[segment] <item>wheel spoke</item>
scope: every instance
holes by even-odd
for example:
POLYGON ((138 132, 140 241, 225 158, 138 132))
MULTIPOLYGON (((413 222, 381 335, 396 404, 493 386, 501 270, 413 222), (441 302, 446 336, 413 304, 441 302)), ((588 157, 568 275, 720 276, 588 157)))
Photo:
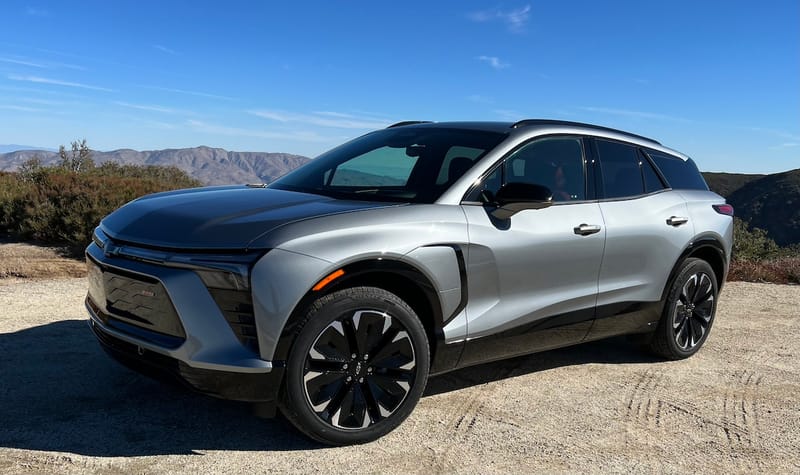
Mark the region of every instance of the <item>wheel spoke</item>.
POLYGON ((309 371, 313 371, 323 373, 337 373, 342 374, 346 371, 342 367, 342 362, 338 361, 326 360, 309 360, 307 363, 307 367, 309 371))
POLYGON ((689 287, 689 292, 686 293, 689 298, 689 303, 693 303, 696 299, 699 287, 698 278, 697 274, 690 276, 690 280, 686 282, 689 287))
POLYGON ((696 305, 706 301, 712 294, 713 288, 710 278, 705 274, 701 274, 700 281, 697 287, 698 290, 692 302, 696 305))
POLYGON ((703 334, 703 330, 702 328, 695 318, 688 318, 688 324, 690 332, 691 339, 690 340, 690 347, 695 346, 701 339, 703 334))
POLYGON ((359 346, 358 338, 357 337, 356 332, 352 318, 343 320, 342 324, 351 354, 355 354, 358 355, 362 354, 362 350, 359 346))
POLYGON ((386 409, 393 412, 402 401, 410 389, 410 383, 406 381, 399 381, 391 377, 387 377, 382 375, 374 375, 368 379, 374 394, 377 402, 386 409))
POLYGON ((684 319, 676 333, 676 341, 679 347, 685 350, 688 346, 689 340, 688 319, 684 319))
POLYGON ((383 418, 379 405, 373 392, 369 381, 366 381, 359 386, 364 397, 367 410, 367 414, 373 423, 377 422, 383 418))
POLYGON ((677 329, 681 325, 685 319, 685 305, 678 303, 674 312, 673 325, 673 329, 677 329))
POLYGON ((339 322, 335 322, 322 332, 312 347, 309 355, 316 360, 329 360, 343 362, 348 360, 351 352, 350 345, 345 335, 344 326, 339 322))
POLYGON ((311 405, 319 412, 329 407, 331 402, 334 402, 338 393, 342 391, 345 382, 343 374, 325 373, 320 373, 309 371, 304 378, 311 405))
POLYGON ((342 384, 337 389, 326 408, 321 412, 321 417, 328 422, 333 423, 332 420, 335 415, 341 413, 341 408, 343 400, 345 399, 350 392, 350 385, 342 380, 342 384))
POLYGON ((714 301, 712 296, 712 298, 702 303, 695 307, 694 314, 696 317, 703 321, 706 326, 709 323, 711 319, 714 301))
POLYGON ((370 358, 371 364, 388 368, 398 368, 407 364, 413 360, 413 349, 408 334, 404 331, 398 331, 389 343, 380 348, 376 354, 370 358))

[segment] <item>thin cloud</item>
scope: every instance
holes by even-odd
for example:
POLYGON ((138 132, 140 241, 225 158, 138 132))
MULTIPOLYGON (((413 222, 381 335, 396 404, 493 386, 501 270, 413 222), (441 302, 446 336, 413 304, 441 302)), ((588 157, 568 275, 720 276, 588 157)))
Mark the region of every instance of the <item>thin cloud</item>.
POLYGON ((516 121, 524 119, 526 115, 520 112, 513 110, 502 109, 498 109, 493 111, 496 116, 503 120, 512 121, 516 121))
POLYGON ((0 57, 0 62, 6 63, 26 66, 38 68, 46 68, 48 67, 44 64, 36 62, 25 60, 16 59, 4 57, 0 57))
POLYGON ((317 112, 310 114, 290 113, 290 112, 267 110, 251 110, 249 113, 262 118, 283 123, 297 122, 324 127, 348 129, 374 129, 383 128, 390 124, 390 120, 368 117, 359 117, 348 114, 333 112, 317 112))
POLYGON ((27 15, 34 16, 44 17, 45 16, 49 16, 49 10, 39 8, 31 7, 30 6, 26 8, 25 12, 27 15))
POLYGON ((176 51, 159 44, 153 44, 152 47, 162 52, 172 55, 178 55, 180 54, 176 51))
POLYGON ((469 96, 468 95, 467 100, 468 100, 475 103, 482 104, 493 104, 496 102, 490 97, 477 94, 473 94, 469 96))
POLYGON ((666 115, 664 114, 640 111, 632 110, 599 107, 579 107, 578 109, 585 111, 613 115, 622 116, 640 119, 652 119, 679 122, 685 122, 689 123, 694 121, 684 118, 666 115))
POLYGON ((23 112, 46 112, 42 109, 15 105, 8 105, 0 104, 0 109, 10 110, 14 111, 23 112))
POLYGON ((485 62, 493 68, 498 70, 508 68, 511 64, 503 62, 500 58, 493 56, 488 56, 482 55, 475 58, 480 61, 485 62))
POLYGON ((148 111, 164 113, 169 114, 175 114, 188 113, 188 111, 181 110, 158 105, 140 104, 136 104, 120 101, 113 101, 114 104, 129 108, 148 111))
POLYGON ((185 123, 196 131, 211 134, 233 136, 239 136, 261 138, 275 140, 289 140, 307 142, 332 142, 332 138, 323 137, 313 132, 294 131, 296 132, 267 131, 260 129, 251 129, 218 125, 195 120, 189 120, 185 123))
POLYGON ((97 86, 80 83, 65 81, 34 76, 8 75, 7 78, 11 80, 54 85, 77 88, 99 91, 106 92, 115 92, 114 90, 97 86))
POLYGON ((791 144, 796 142, 800 142, 800 135, 795 134, 780 130, 773 129, 760 127, 747 127, 744 129, 760 133, 764 133, 788 140, 786 143, 791 144))
POLYGON ((770 149, 784 149, 791 148, 800 147, 800 142, 787 142, 774 146, 770 147, 770 149))
POLYGON ((220 95, 197 91, 179 89, 162 87, 154 86, 140 86, 147 89, 156 90, 181 94, 190 95, 221 100, 233 101, 237 101, 238 99, 233 97, 220 95))
POLYGON ((468 16, 472 21, 483 23, 496 21, 504 23, 509 31, 513 33, 521 33, 525 31, 530 17, 531 5, 525 5, 525 6, 512 10, 489 9, 470 13, 468 16))
POLYGON ((62 68, 78 70, 85 70, 86 68, 77 65, 57 62, 34 60, 36 59, 22 58, 18 58, 0 57, 0 62, 36 68, 45 69, 53 69, 62 68))

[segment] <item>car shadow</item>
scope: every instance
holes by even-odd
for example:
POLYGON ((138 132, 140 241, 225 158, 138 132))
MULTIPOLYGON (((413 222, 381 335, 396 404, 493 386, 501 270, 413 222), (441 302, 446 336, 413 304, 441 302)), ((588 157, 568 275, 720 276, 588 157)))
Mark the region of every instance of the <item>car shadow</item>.
POLYGON ((203 450, 237 450, 244 451, 313 449, 321 446, 300 435, 282 419, 262 419, 254 416, 250 404, 218 400, 195 393, 177 385, 164 384, 129 370, 108 357, 99 346, 85 320, 67 320, 0 335, 0 446, 45 451, 60 451, 93 456, 130 456, 198 453, 203 450))
MULTIPOLYGON (((301 435, 282 418, 266 419, 255 417, 249 404, 218 400, 188 391, 181 386, 164 384, 126 369, 105 355, 95 340, 85 320, 67 320, 0 335, 0 446, 43 451, 56 451, 95 456, 135 456, 181 454, 198 454, 205 450, 270 451, 315 449, 323 447, 301 435)), ((429 381, 426 396, 557 367, 595 362, 620 363, 655 361, 618 342, 607 341, 472 367, 433 378, 429 381)))

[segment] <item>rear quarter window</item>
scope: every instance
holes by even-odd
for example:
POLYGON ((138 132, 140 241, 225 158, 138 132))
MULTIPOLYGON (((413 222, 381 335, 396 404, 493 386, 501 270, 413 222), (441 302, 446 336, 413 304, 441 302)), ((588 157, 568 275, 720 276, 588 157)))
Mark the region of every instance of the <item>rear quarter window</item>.
POLYGON ((685 189, 708 190, 708 187, 706 183, 693 160, 689 159, 685 161, 683 159, 658 152, 648 150, 647 153, 668 183, 669 186, 674 189, 685 189))

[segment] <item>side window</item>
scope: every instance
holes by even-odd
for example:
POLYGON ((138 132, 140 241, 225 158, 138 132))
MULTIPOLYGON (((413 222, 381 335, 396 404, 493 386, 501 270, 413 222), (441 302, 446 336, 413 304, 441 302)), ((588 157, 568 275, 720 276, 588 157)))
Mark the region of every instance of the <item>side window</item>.
POLYGON ((639 153, 636 147, 621 143, 604 140, 596 139, 602 173, 605 194, 604 198, 622 198, 640 195, 644 193, 644 186, 639 161, 639 153))
POLYGON ((640 155, 640 162, 645 184, 645 192, 650 193, 664 189, 665 187, 649 160, 644 155, 640 155))
POLYGON ((669 186, 674 189, 689 189, 708 190, 708 186, 694 163, 691 159, 684 161, 683 159, 658 152, 647 150, 648 154, 667 181, 669 186))
POLYGON ((561 136, 538 139, 525 145, 506 158, 500 167, 484 179, 483 185, 470 196, 471 201, 490 201, 504 183, 526 183, 546 186, 553 192, 553 202, 580 201, 586 198, 583 148, 580 137, 561 136))

